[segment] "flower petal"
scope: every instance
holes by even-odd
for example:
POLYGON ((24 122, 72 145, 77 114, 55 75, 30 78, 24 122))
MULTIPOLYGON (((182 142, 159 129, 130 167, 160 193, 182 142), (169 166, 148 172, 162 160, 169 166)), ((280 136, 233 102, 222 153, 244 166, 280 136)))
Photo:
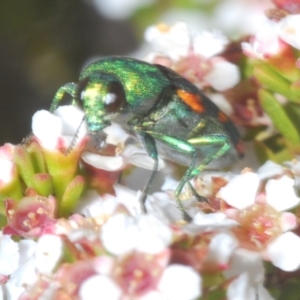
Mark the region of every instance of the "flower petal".
POLYGON ((149 42, 155 50, 160 52, 167 53, 172 59, 176 60, 187 54, 189 50, 190 44, 190 34, 186 23, 182 22, 177 22, 172 26, 170 27, 164 24, 159 24, 156 26, 151 26, 146 29, 145 34, 145 40, 149 42))
POLYGON ((223 91, 233 87, 234 86, 240 81, 240 74, 239 70, 237 66, 229 62, 224 60, 221 60, 214 63, 213 62, 213 66, 210 72, 205 76, 205 80, 215 89, 218 91, 223 91))
POLYGON ((101 238, 104 246, 107 250, 113 254, 118 255, 123 255, 133 250, 136 244, 136 241, 138 237, 138 229, 134 223, 134 219, 124 214, 118 214, 113 216, 103 225, 101 234, 101 238))
POLYGON ((269 160, 270 161, 265 162, 260 168, 258 168, 257 172, 260 180, 262 180, 282 174, 284 170, 282 166, 273 162, 269 160))
POLYGON ((101 291, 101 295, 105 296, 104 298, 107 300, 116 300, 120 298, 121 294, 121 290, 113 280, 106 276, 99 275, 95 275, 90 277, 81 284, 79 291, 79 296, 81 300, 98 300, 99 298, 99 294, 95 291, 101 291))
POLYGON ((293 47, 294 47, 299 50, 300 50, 300 30, 299 25, 300 21, 300 17, 299 13, 294 15, 289 15, 284 18, 279 22, 278 27, 279 27, 278 32, 280 38, 293 47))
POLYGON ((196 273, 194 269, 190 267, 182 265, 177 264, 173 264, 166 268, 164 272, 158 285, 158 290, 164 294, 166 299, 179 300, 188 300, 201 298, 200 297, 202 293, 201 288, 201 278, 198 273, 196 273))
MULTIPOLYGON (((128 144, 125 148, 121 155, 125 158, 127 162, 138 167, 145 168, 143 169, 153 170, 154 165, 154 161, 146 152, 146 151, 134 145, 128 144)), ((162 159, 158 159, 158 170, 164 168, 164 162, 162 159)))
POLYGON ((18 243, 14 242, 9 235, 2 235, 2 233, 0 233, 0 274, 5 275, 9 275, 15 271, 18 268, 19 264, 19 250, 18 243))
POLYGON ((296 195, 294 189, 294 180, 287 176, 284 176, 277 180, 272 179, 267 182, 266 187, 266 202, 275 209, 279 211, 283 211, 294 207, 299 204, 300 199, 296 195))
POLYGON ((230 205, 238 209, 243 209, 255 203, 255 198, 259 184, 259 180, 257 174, 250 172, 248 172, 241 175, 234 177, 225 187, 221 188, 218 195, 230 205))
POLYGON ((146 215, 140 215, 137 225, 140 231, 139 237, 136 248, 137 250, 146 253, 155 254, 159 253, 165 249, 171 242, 172 238, 172 233, 171 229, 158 219, 154 216, 150 214, 146 215))
POLYGON ((85 151, 82 155, 82 158, 86 163, 95 167, 96 168, 108 171, 115 171, 119 170, 124 167, 124 161, 122 157, 120 156, 104 156, 85 151))
POLYGON ((39 272, 43 274, 51 274, 54 269, 59 261, 63 254, 63 243, 62 239, 58 236, 46 234, 44 234, 44 235, 40 237, 37 243, 36 254, 36 267, 39 272))
POLYGON ((224 271, 225 278, 229 279, 237 276, 244 273, 249 274, 247 279, 249 284, 254 285, 260 283, 262 284, 264 280, 264 269, 261 257, 261 254, 256 252, 241 248, 238 248, 233 254, 231 259, 230 268, 224 271))
POLYGON ((238 242, 234 236, 234 235, 226 232, 222 232, 214 236, 211 241, 209 245, 207 258, 208 262, 210 262, 216 265, 221 269, 227 269, 229 260, 233 252, 238 245, 238 242), (222 245, 222 247, 219 246, 222 245))
POLYGON ((62 130, 62 124, 60 119, 52 114, 48 111, 44 110, 40 110, 35 113, 32 118, 32 130, 33 134, 37 137, 43 146, 47 149, 54 149, 57 145, 57 140, 61 134, 62 130))
POLYGON ((275 266, 285 271, 292 271, 298 269, 300 265, 300 238, 292 232, 285 232, 272 242, 268 246, 266 252, 267 256, 275 266))

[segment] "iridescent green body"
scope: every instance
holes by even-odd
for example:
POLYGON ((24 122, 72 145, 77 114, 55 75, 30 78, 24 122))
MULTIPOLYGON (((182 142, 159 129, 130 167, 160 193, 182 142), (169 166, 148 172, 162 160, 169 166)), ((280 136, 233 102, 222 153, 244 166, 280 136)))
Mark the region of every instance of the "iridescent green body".
MULTIPOLYGON (((206 166, 219 168, 230 164, 243 155, 243 149, 239 133, 227 116, 208 98, 195 86, 179 75, 166 67, 146 63, 135 59, 120 57, 108 57, 99 60, 89 65, 81 72, 79 83, 69 83, 59 89, 54 99, 50 110, 53 111, 59 104, 65 93, 69 93, 74 99, 74 104, 82 107, 85 113, 88 127, 91 134, 96 134, 113 122, 117 123, 133 135, 140 139, 149 155, 155 162, 154 170, 144 190, 143 205, 156 172, 158 156, 165 158, 188 167, 175 193, 180 208, 184 212, 179 197, 183 187, 192 178, 200 173, 206 166)), ((189 217, 184 213, 187 220, 189 217)))

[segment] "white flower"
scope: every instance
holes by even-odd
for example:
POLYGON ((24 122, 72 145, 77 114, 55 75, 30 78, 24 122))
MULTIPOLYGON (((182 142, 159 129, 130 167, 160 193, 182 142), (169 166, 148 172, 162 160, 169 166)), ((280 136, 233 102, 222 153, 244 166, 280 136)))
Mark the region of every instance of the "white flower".
POLYGON ((300 238, 295 234, 291 232, 285 232, 272 242, 270 243, 266 252, 267 258, 277 267, 285 271, 294 271, 300 267, 300 259, 299 255, 300 247, 300 238))
POLYGON ((220 212, 206 214, 200 211, 199 210, 193 218, 192 222, 187 224, 183 228, 184 231, 189 233, 190 234, 198 234, 199 232, 208 231, 212 231, 217 229, 221 229, 230 228, 237 225, 236 221, 228 218, 224 213, 220 212))
POLYGON ((279 27, 278 31, 280 38, 288 44, 297 49, 300 50, 300 30, 299 26, 300 22, 300 14, 295 14, 297 15, 289 15, 279 21, 278 27, 279 27))
POLYGON ((174 60, 177 60, 187 55, 191 45, 190 34, 186 23, 182 22, 177 22, 172 26, 168 26, 164 24, 159 24, 155 26, 151 26, 147 28, 144 35, 147 42, 151 43, 152 47, 153 47, 154 51, 162 53, 167 53, 170 58, 174 60))
POLYGON ((154 52, 149 54, 145 59, 152 63, 156 63, 165 65, 171 68, 201 88, 208 85, 219 91, 224 91, 236 85, 240 80, 240 75, 239 68, 235 65, 216 55, 222 52, 228 43, 227 38, 218 31, 211 31, 213 32, 204 31, 193 36, 190 32, 186 23, 182 22, 177 22, 172 26, 162 25, 152 26, 147 29, 145 33, 145 38, 154 47, 154 52))
POLYGON ((243 50, 245 54, 251 57, 262 59, 268 58, 279 53, 282 48, 278 37, 277 24, 271 21, 266 21, 257 32, 250 40, 250 43, 244 42, 241 45, 243 50))
POLYGON ((227 299, 230 300, 241 300, 239 299, 248 300, 254 300, 258 299, 263 300, 275 300, 263 286, 262 284, 261 284, 257 286, 251 286, 249 283, 249 277, 248 273, 242 273, 229 284, 227 291, 227 299))
POLYGON ((269 300, 273 299, 269 294, 267 290, 263 287, 264 279, 264 269, 261 257, 259 253, 240 248, 236 250, 233 254, 231 258, 230 268, 224 271, 224 274, 227 279, 231 278, 235 278, 228 286, 227 294, 228 300, 240 300, 238 299, 253 300, 257 299, 265 300, 269 300))
MULTIPOLYGON (((96 168, 109 171, 116 171, 120 170, 124 168, 130 164, 146 169, 153 170, 154 165, 154 161, 147 153, 144 149, 133 144, 129 144, 125 146, 125 142, 129 135, 124 131, 120 125, 114 123, 110 126, 106 127, 103 131, 106 135, 106 143, 117 146, 115 156, 106 156, 85 151, 82 155, 82 159, 88 164, 93 166, 96 168)), ((164 168, 164 161, 161 159, 159 159, 158 164, 158 170, 164 168)))
POLYGON ((202 289, 201 285, 202 283, 201 278, 198 273, 195 272, 195 270, 188 266, 174 264, 167 267, 163 273, 159 283, 158 284, 158 290, 166 297, 163 299, 182 300, 191 300, 200 298, 202 293, 202 289))
POLYGON ((114 145, 125 144, 126 139, 130 136, 120 125, 112 122, 112 124, 111 125, 104 128, 103 131, 107 136, 106 139, 106 143, 114 145))
POLYGON ((212 93, 210 94, 206 94, 209 98, 211 100, 227 115, 229 116, 233 114, 234 111, 232 106, 229 102, 225 97, 223 94, 219 93, 212 93))
MULTIPOLYGON (((265 187, 265 194, 264 198, 257 194, 260 182, 257 174, 251 172, 247 172, 234 178, 224 187, 220 189, 219 196, 232 206, 241 211, 241 219, 238 219, 239 223, 246 215, 254 219, 246 221, 245 229, 252 227, 254 221, 257 226, 252 228, 253 231, 248 238, 250 242, 255 242, 259 249, 263 245, 263 254, 265 258, 270 260, 275 265, 286 271, 294 270, 300 267, 300 257, 296 255, 300 250, 300 238, 293 233, 285 232, 296 227, 297 223, 296 216, 291 213, 282 211, 290 209, 299 204, 300 200, 296 195, 293 187, 294 180, 286 176, 276 179, 269 179, 265 187), (273 224, 271 229, 269 224, 273 224), (251 234, 253 234, 253 241, 251 235, 251 234)), ((228 213, 232 214, 232 210, 228 210, 228 213)))
MULTIPOLYGON (((86 151, 82 154, 82 159, 87 163, 99 169, 110 171, 115 171, 120 170, 124 168, 130 164, 146 169, 153 170, 154 160, 147 154, 145 150, 134 145, 129 144, 125 148, 119 155, 115 156, 105 156, 93 153, 86 151)), ((164 168, 164 163, 162 159, 159 159, 158 170, 164 168)))
POLYGON ((79 296, 81 300, 98 300, 99 298, 99 291, 101 294, 107 300, 119 300, 122 294, 121 290, 113 280, 106 276, 100 275, 94 275, 85 280, 81 285, 79 291, 79 296))
POLYGON ((37 273, 36 272, 36 263, 35 258, 33 255, 32 257, 28 259, 20 265, 20 266, 10 277, 9 281, 7 281, 11 284, 11 288, 14 284, 14 286, 20 288, 25 286, 29 286, 33 284, 37 281, 38 277, 37 273))
POLYGON ((213 61, 213 64, 211 69, 208 73, 204 78, 212 87, 218 91, 223 91, 233 87, 234 86, 240 81, 240 75, 239 68, 235 65, 227 61, 220 59, 215 60, 217 61, 213 61))
POLYGON ((109 219, 102 227, 101 237, 104 247, 110 252, 116 255, 123 255, 134 250, 152 254, 158 253, 164 250, 169 244, 172 238, 172 232, 167 226, 158 219, 152 215, 140 215, 135 218, 124 214, 116 214, 109 219))
POLYGON ((258 168, 257 173, 259 177, 260 180, 263 180, 268 178, 273 177, 276 175, 280 175, 283 174, 284 170, 284 168, 280 165, 273 162, 269 160, 270 161, 265 162, 262 166, 258 168))
POLYGON ((19 297, 25 290, 25 288, 23 287, 18 287, 14 285, 14 284, 9 281, 5 284, 6 298, 4 298, 2 299, 13 300, 19 299, 19 297))
POLYGON ((3 235, 1 231, 0 234, 0 274, 3 275, 9 275, 16 271, 19 266, 19 255, 20 257, 18 243, 13 241, 9 235, 3 235))
POLYGON ((271 206, 277 210, 282 211, 290 209, 298 205, 300 200, 296 195, 294 189, 294 180, 289 177, 284 176, 277 180, 271 178, 267 183, 266 188, 266 202, 271 206))
POLYGON ((230 264, 229 265, 229 260, 230 260, 233 252, 238 246, 238 242, 234 235, 229 232, 223 232, 216 234, 211 240, 208 249, 208 253, 206 259, 206 263, 213 265, 217 265, 218 268, 223 269, 227 269, 230 264))
POLYGON ((25 285, 25 284, 29 285, 33 283, 37 278, 37 276, 35 272, 35 260, 36 242, 32 240, 22 240, 18 243, 19 245, 19 255, 20 253, 19 262, 19 267, 10 277, 10 282, 20 287, 25 285))
POLYGON ((223 199, 230 205, 238 209, 243 209, 253 204, 254 204, 255 198, 257 191, 259 183, 259 179, 257 175, 251 172, 248 172, 241 175, 235 176, 225 187, 221 188, 219 192, 219 196, 223 199))
POLYGON ((36 267, 39 272, 43 274, 47 274, 47 275, 51 274, 54 269, 57 265, 61 258, 63 254, 63 241, 59 236, 47 234, 45 234, 39 238, 37 242, 37 246, 35 256, 36 254, 36 267))
POLYGON ((74 106, 69 106, 62 106, 58 107, 56 111, 52 115, 50 112, 43 110, 36 112, 32 118, 32 131, 34 135, 38 138, 41 143, 46 149, 53 150, 59 146, 63 146, 67 148, 76 136, 76 145, 87 134, 87 130, 84 122, 82 125, 83 116, 84 116, 83 112, 74 106))
POLYGON ((76 213, 79 213, 84 215, 85 217, 90 218, 96 218, 102 215, 111 215, 119 203, 116 197, 113 196, 108 194, 101 196, 94 190, 87 190, 81 198, 79 203, 76 209, 76 213))
POLYGON ((200 33, 195 35, 193 39, 193 48, 196 54, 202 55, 204 57, 209 58, 218 54, 222 52, 225 48, 225 47, 229 42, 228 38, 220 32, 216 30, 214 31, 203 31, 200 33))

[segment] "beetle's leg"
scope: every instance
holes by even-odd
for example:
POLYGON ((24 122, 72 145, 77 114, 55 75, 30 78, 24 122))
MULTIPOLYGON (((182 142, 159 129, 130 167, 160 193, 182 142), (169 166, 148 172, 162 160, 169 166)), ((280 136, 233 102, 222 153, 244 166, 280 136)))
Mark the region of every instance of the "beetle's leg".
POLYGON ((190 182, 191 181, 187 181, 187 183, 193 195, 197 200, 199 202, 205 202, 209 203, 209 200, 206 198, 198 194, 190 182))
POLYGON ((52 103, 50 107, 50 112, 53 113, 55 109, 59 106, 60 100, 61 102, 63 98, 66 93, 71 95, 73 99, 73 105, 76 105, 78 101, 76 93, 77 88, 77 84, 72 82, 70 83, 68 83, 61 87, 59 89, 56 93, 53 99, 52 103))
MULTIPOLYGON (((176 200, 179 208, 182 211, 183 217, 186 221, 191 221, 190 216, 186 213, 181 201, 180 201, 179 197, 185 184, 191 179, 203 171, 208 164, 212 161, 219 158, 223 155, 230 149, 230 145, 228 142, 228 137, 224 135, 210 137, 212 136, 203 135, 195 138, 191 138, 187 141, 179 140, 176 138, 164 135, 151 131, 147 131, 148 134, 152 136, 154 140, 159 140, 165 143, 175 150, 191 154, 191 162, 189 167, 184 175, 175 191, 176 200), (197 156, 197 151, 195 146, 200 146, 211 145, 220 146, 216 151, 206 157, 201 163, 201 164, 195 167, 197 156)), ((200 196, 199 198, 203 200, 204 197, 200 196)))
MULTIPOLYGON (((143 134, 145 134, 150 137, 153 141, 155 144, 155 140, 159 140, 167 144, 178 151, 181 151, 185 153, 190 153, 192 157, 191 165, 190 166, 187 172, 191 173, 194 170, 197 156, 196 155, 196 150, 194 146, 187 142, 182 140, 179 140, 173 137, 163 135, 155 132, 149 131, 146 132, 148 133, 143 132, 143 134)), ((184 185, 185 184, 183 184, 179 193, 177 195, 176 193, 178 189, 178 187, 175 192, 176 200, 178 207, 182 213, 183 219, 187 221, 191 221, 191 217, 187 214, 184 208, 182 203, 179 198, 180 193, 184 185)), ((179 186, 182 183, 180 182, 179 186)))
POLYGON ((141 207, 143 212, 146 212, 145 202, 150 189, 156 174, 158 167, 158 154, 155 141, 150 135, 142 132, 138 132, 137 134, 145 148, 148 154, 154 161, 154 166, 151 174, 142 192, 141 198, 140 199, 141 207))
MULTIPOLYGON (((174 194, 178 197, 180 194, 184 186, 188 181, 196 176, 204 170, 208 164, 214 160, 219 158, 225 154, 230 148, 230 144, 228 142, 228 138, 225 136, 219 136, 212 138, 209 136, 200 136, 200 137, 187 140, 190 144, 199 146, 200 145, 220 145, 220 148, 215 152, 208 156, 195 168, 194 163, 194 159, 192 159, 192 162, 179 184, 174 194)), ((196 157, 197 153, 197 152, 192 156, 196 157)))

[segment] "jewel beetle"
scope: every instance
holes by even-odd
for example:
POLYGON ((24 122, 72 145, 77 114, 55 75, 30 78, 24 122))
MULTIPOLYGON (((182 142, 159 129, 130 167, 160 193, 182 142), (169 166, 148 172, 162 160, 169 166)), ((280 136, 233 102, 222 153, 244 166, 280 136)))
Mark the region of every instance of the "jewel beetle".
MULTIPOLYGON (((58 107, 65 94, 70 94, 74 105, 82 107, 90 134, 96 135, 113 122, 118 124, 125 130, 140 140, 148 154, 154 161, 153 171, 144 189, 141 204, 145 211, 145 200, 158 167, 158 157, 165 158, 174 162, 188 167, 175 192, 176 199, 185 219, 189 220, 189 216, 185 212, 179 197, 183 188, 189 181, 207 167, 218 168, 227 166, 244 155, 243 145, 237 129, 227 116, 206 96, 194 85, 167 67, 156 64, 151 64, 131 58, 117 56, 102 58, 92 63, 82 70, 78 83, 67 83, 58 90, 53 100, 50 110, 52 112, 58 107)), ((199 195, 200 200, 206 199, 199 195)))

